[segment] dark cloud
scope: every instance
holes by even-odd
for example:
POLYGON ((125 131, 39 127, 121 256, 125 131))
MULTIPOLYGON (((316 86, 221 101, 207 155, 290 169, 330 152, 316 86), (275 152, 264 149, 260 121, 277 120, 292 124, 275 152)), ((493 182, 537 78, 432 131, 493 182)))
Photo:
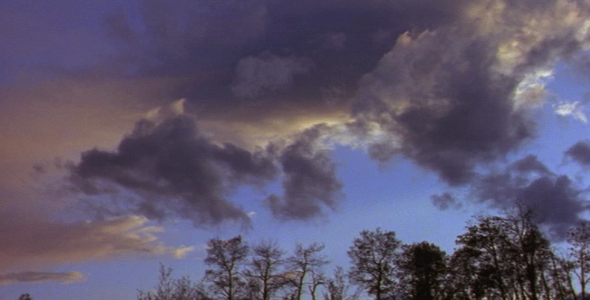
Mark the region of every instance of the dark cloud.
POLYGON ((590 166, 590 141, 579 141, 565 151, 565 156, 570 158, 580 164, 584 166, 590 166))
POLYGON ((454 209, 458 209, 462 207, 462 205, 454 196, 449 193, 445 193, 441 194, 436 194, 431 196, 431 201, 434 206, 441 210, 446 210, 450 208, 454 209))
POLYGON ((71 181, 84 192, 91 195, 108 192, 106 183, 113 183, 139 195, 136 202, 131 205, 121 206, 121 213, 136 213, 155 219, 162 219, 170 215, 178 216, 192 220, 196 226, 218 224, 224 221, 231 220, 248 223, 249 219, 244 211, 230 202, 227 198, 238 184, 260 184, 274 178, 276 169, 272 161, 258 152, 252 153, 231 144, 217 145, 205 138, 198 130, 193 119, 185 115, 178 115, 158 123, 145 119, 138 121, 133 132, 122 140, 116 152, 108 152, 95 149, 83 153, 80 163, 71 168, 71 181))
MULTIPOLYGON (((10 30, 0 32, 1 37, 18 36, 18 47, 3 43, 0 50, 24 57, 30 52, 13 50, 34 49, 32 56, 39 57, 40 46, 49 45, 52 58, 45 69, 78 83, 80 77, 92 83, 108 78, 119 83, 117 99, 140 99, 136 105, 187 97, 187 109, 199 116, 199 124, 184 115, 160 121, 140 120, 134 132, 122 140, 115 152, 94 149, 84 153, 81 162, 71 168, 71 181, 87 195, 113 194, 116 205, 101 205, 107 198, 93 197, 92 206, 108 215, 139 213, 155 219, 177 216, 193 220, 196 225, 215 224, 228 220, 247 222, 247 213, 228 199, 239 185, 261 185, 283 176, 284 195, 267 198, 277 217, 307 219, 335 206, 341 190, 328 149, 321 148, 319 141, 332 132, 313 125, 347 123, 351 139, 366 143, 371 157, 382 162, 400 154, 437 173, 446 182, 454 186, 470 183, 478 176, 475 171, 507 156, 535 135, 535 125, 527 114, 526 103, 542 100, 543 88, 528 90, 522 83, 536 82, 539 73, 580 49, 588 37, 583 30, 589 6, 583 1, 479 0, 398 0, 392 1, 370 0, 209 0, 179 1, 151 0, 122 4, 115 1, 58 1, 66 10, 52 21, 34 17, 42 11, 29 0, 26 19, 14 18, 11 4, 0 15, 10 30), (43 38, 61 35, 48 24, 69 28, 67 38, 56 46, 43 38), (92 18, 77 17, 75 31, 62 21, 76 15, 85 16, 95 11, 92 18), (93 43, 71 43, 81 36, 91 37, 93 43), (251 149, 273 144, 272 152, 251 149), (68 51, 55 51, 66 43, 68 51), (64 56, 76 58, 66 64, 64 56), (206 137, 199 129, 208 128, 206 137)), ((551 178, 556 177, 538 163, 523 161, 509 172, 551 178)), ((76 99, 111 98, 106 84, 70 97, 76 99)), ((432 198, 441 208, 452 202, 445 194, 432 198)), ((566 153, 576 160, 581 155, 566 153)), ((39 61, 27 60, 29 64, 38 65, 39 61)))
POLYGON ((540 161, 538 159, 535 155, 529 155, 516 161, 510 165, 510 169, 521 174, 534 173, 542 175, 552 175, 552 172, 540 161))
POLYGON ((511 95, 518 83, 516 79, 504 77, 499 79, 491 72, 495 59, 495 48, 484 40, 465 37, 457 39, 458 34, 468 34, 460 31, 424 33, 417 37, 407 34, 401 37, 391 52, 383 58, 378 67, 363 79, 365 88, 356 104, 356 113, 359 118, 376 122, 385 130, 399 139, 401 144, 396 148, 374 145, 374 158, 387 159, 399 152, 415 160, 421 165, 437 172, 443 180, 453 185, 466 183, 475 175, 474 168, 479 162, 488 162, 499 158, 532 136, 533 128, 523 112, 514 111, 511 95), (391 152, 383 153, 377 149, 383 149, 391 152))
POLYGON ((477 166, 501 159, 534 136, 536 127, 524 108, 529 103, 543 101, 543 86, 535 83, 541 78, 539 72, 545 68, 551 68, 557 59, 568 57, 580 49, 587 38, 586 34, 579 31, 583 18, 566 20, 561 17, 559 12, 588 14, 589 5, 579 2, 555 1, 532 2, 528 1, 479 1, 465 4, 463 15, 450 24, 426 31, 410 31, 399 37, 395 45, 380 61, 375 69, 362 78, 358 98, 354 104, 354 116, 362 122, 372 122, 377 124, 397 141, 396 145, 375 143, 371 147, 373 157, 379 160, 388 160, 399 153, 414 160, 420 165, 437 172, 443 180, 452 185, 466 184, 475 177, 477 166), (542 24, 530 20, 544 18, 542 24), (532 101, 531 95, 540 98, 532 101))
POLYGON ((295 142, 284 149, 279 158, 284 175, 283 183, 284 193, 283 197, 272 194, 267 200, 274 214, 283 219, 309 219, 322 215, 324 206, 333 209, 337 206, 337 201, 342 197, 341 191, 342 185, 335 175, 335 165, 331 159, 330 151, 318 149, 317 145, 320 139, 329 128, 323 125, 319 125, 303 133, 295 142))
POLYGON ((24 272, 19 272, 3 274, 0 274, 0 286, 3 285, 15 283, 39 283, 48 281, 52 281, 60 283, 72 283, 81 281, 86 280, 82 273, 76 272, 47 272, 27 271, 24 272))
POLYGON ((447 23, 458 14, 459 1, 440 1, 433 4, 426 1, 338 1, 328 0, 295 2, 271 0, 175 1, 152 0, 139 2, 129 8, 116 10, 105 18, 104 25, 112 44, 116 45, 118 50, 110 59, 113 67, 126 76, 137 77, 181 77, 184 82, 168 95, 169 99, 186 98, 195 105, 201 114, 210 116, 214 114, 248 110, 253 99, 266 104, 254 107, 260 118, 265 118, 272 107, 288 107, 294 104, 311 109, 337 104, 347 105, 360 77, 374 68, 379 59, 390 49, 398 35, 407 30, 434 27, 447 23), (339 97, 331 97, 334 90, 339 90, 339 97))
POLYGON ((292 86, 296 75, 306 73, 310 71, 312 65, 308 60, 294 57, 278 57, 270 54, 266 54, 260 57, 248 57, 240 60, 237 65, 235 83, 232 87, 233 92, 237 97, 246 98, 256 98, 266 93, 270 93, 285 90, 292 86))
POLYGON ((326 125, 319 125, 295 136, 293 141, 279 141, 262 150, 248 151, 232 144, 218 145, 200 133, 192 117, 182 114, 163 118, 160 122, 144 119, 137 122, 134 131, 121 141, 116 151, 111 152, 94 149, 83 153, 80 162, 70 168, 70 181, 76 189, 90 196, 85 207, 100 217, 116 216, 131 213, 159 220, 176 217, 192 220, 195 226, 218 225, 229 220, 249 224, 247 213, 228 199, 239 185, 262 186, 271 182, 279 176, 283 176, 284 196, 271 195, 267 200, 273 213, 280 219, 304 220, 323 215, 324 207, 334 209, 341 194, 342 185, 335 175, 335 164, 331 161, 329 149, 323 149, 322 140, 332 128, 326 125))
POLYGON ((472 187, 472 195, 480 201, 488 203, 496 207, 507 209, 517 204, 522 205, 533 210, 535 220, 547 228, 553 238, 561 240, 565 238, 569 228, 583 221, 581 214, 588 210, 588 206, 585 201, 582 189, 576 186, 568 176, 551 173, 535 156, 530 155, 509 165, 504 171, 491 173, 480 177, 472 187))

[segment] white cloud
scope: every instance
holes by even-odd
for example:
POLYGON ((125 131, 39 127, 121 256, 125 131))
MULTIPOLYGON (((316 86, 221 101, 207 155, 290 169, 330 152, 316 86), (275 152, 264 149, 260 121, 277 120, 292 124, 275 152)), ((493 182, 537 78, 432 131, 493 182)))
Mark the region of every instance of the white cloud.
POLYGON ((554 110, 557 115, 564 117, 571 117, 584 123, 588 123, 588 119, 584 111, 585 107, 578 101, 569 102, 563 101, 558 104, 553 105, 554 110))

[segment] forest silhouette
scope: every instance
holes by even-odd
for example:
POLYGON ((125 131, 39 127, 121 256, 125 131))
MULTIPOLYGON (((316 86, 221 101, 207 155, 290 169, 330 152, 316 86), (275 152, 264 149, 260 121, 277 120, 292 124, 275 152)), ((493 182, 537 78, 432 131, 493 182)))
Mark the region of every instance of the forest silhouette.
POLYGON ((590 223, 582 223, 570 230, 566 239, 567 246, 557 247, 534 221, 532 210, 522 208, 499 215, 474 217, 466 226, 466 232, 457 237, 455 251, 448 255, 436 245, 427 241, 405 245, 397 238, 395 232, 381 229, 363 230, 347 251, 351 263, 348 269, 339 266, 332 270, 325 270, 329 262, 322 243, 298 244, 290 255, 274 241, 262 241, 251 245, 240 236, 225 240, 217 238, 209 240, 205 262, 208 268, 197 282, 186 276, 175 278, 171 268, 161 265, 157 284, 151 289, 138 291, 137 300, 299 300, 303 299, 344 300, 371 299, 382 300, 459 300, 478 299, 527 300, 556 299, 563 300, 588 299, 587 287, 590 276, 590 223))

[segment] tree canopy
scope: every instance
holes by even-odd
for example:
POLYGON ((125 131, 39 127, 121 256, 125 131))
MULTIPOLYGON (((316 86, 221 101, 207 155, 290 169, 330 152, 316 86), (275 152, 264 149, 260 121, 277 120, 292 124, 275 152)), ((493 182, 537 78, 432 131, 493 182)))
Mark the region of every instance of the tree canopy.
MULTIPOLYGON (((208 267, 201 281, 194 282, 188 277, 172 278, 172 269, 161 266, 159 282, 151 291, 139 291, 138 300, 297 300, 322 298, 326 300, 359 300, 363 293, 377 300, 477 300, 491 299, 510 300, 537 300, 546 299, 569 300, 587 299, 587 287, 590 276, 590 223, 583 223, 569 231, 567 255, 560 255, 541 229, 533 221, 533 213, 529 210, 520 209, 513 212, 494 216, 476 216, 466 227, 466 231, 457 237, 454 252, 449 255, 434 244, 426 241, 408 244, 398 240, 394 231, 378 229, 361 231, 348 250, 350 265, 348 269, 338 265, 330 275, 325 269, 329 262, 321 243, 297 244, 290 255, 274 241, 263 241, 251 246, 239 236, 226 240, 215 239, 209 240, 205 262, 208 267)), ((31 299, 27 293, 17 300, 31 299)))

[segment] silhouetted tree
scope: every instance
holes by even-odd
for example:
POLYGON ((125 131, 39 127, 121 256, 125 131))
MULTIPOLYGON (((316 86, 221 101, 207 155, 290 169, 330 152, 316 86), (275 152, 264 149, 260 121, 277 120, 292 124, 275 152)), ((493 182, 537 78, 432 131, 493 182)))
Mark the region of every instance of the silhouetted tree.
POLYGON ((207 256, 204 263, 213 268, 206 270, 205 281, 212 283, 210 289, 217 295, 221 295, 220 299, 235 300, 237 295, 244 292, 246 283, 240 272, 249 254, 249 246, 243 241, 241 235, 228 240, 212 239, 208 242, 207 256))
MULTIPOLYGON (((470 264, 476 277, 470 279, 471 286, 469 290, 478 299, 482 297, 498 299, 524 299, 539 300, 543 294, 545 298, 554 298, 553 292, 550 287, 551 273, 551 259, 554 255, 550 248, 550 242, 532 221, 532 211, 520 208, 505 216, 477 217, 477 224, 468 226, 468 232, 458 237, 457 244, 463 246, 455 252, 462 254, 460 258, 465 262, 457 262, 458 256, 452 261, 460 265, 470 264)), ((466 274, 457 276, 471 276, 466 274)))
POLYGON ((311 297, 315 300, 317 288, 324 283, 321 268, 329 262, 321 253, 324 248, 324 244, 313 243, 305 248, 302 244, 297 244, 293 256, 289 257, 286 262, 287 266, 285 277, 290 285, 294 287, 294 291, 291 295, 291 298, 297 300, 301 300, 304 291, 304 287, 307 285, 310 291, 311 297), (308 275, 311 277, 311 282, 306 282, 308 275))
POLYGON ((409 245, 403 245, 401 255, 397 262, 398 269, 398 277, 400 281, 400 291, 404 294, 407 299, 416 300, 435 300, 442 299, 443 295, 443 281, 446 274, 446 253, 437 246, 427 242, 422 242, 409 245))
POLYGON ((206 294, 203 287, 201 285, 191 282, 189 277, 184 276, 179 279, 174 279, 172 276, 172 268, 167 268, 162 265, 161 264, 159 272, 159 278, 158 282, 152 291, 147 291, 139 290, 137 299, 140 300, 207 300, 209 299, 206 294))
POLYGON ((585 222, 569 231, 568 236, 568 242, 570 245, 570 253, 575 270, 580 286, 580 291, 582 300, 586 300, 586 288, 589 280, 590 268, 590 223, 585 222))
POLYGON ((252 248, 252 257, 244 274, 248 278, 251 300, 261 299, 262 300, 270 300, 281 287, 285 285, 285 281, 280 272, 284 264, 283 256, 286 252, 278 247, 277 242, 264 241, 252 248))
POLYGON ((33 298, 29 295, 31 294, 26 293, 25 294, 21 294, 17 300, 33 300, 33 298))
POLYGON ((347 275, 342 267, 337 267, 334 271, 333 277, 327 280, 326 288, 326 292, 324 294, 324 300, 357 300, 359 296, 358 290, 352 294, 347 293, 350 287, 347 275))
POLYGON ((395 232, 391 231, 382 232, 379 227, 374 231, 365 230, 360 233, 360 237, 355 239, 352 245, 347 253, 351 260, 352 266, 349 272, 350 279, 353 283, 357 284, 366 290, 368 294, 374 295, 376 300, 381 300, 394 298, 395 290, 395 264, 401 243, 395 236, 395 232))

